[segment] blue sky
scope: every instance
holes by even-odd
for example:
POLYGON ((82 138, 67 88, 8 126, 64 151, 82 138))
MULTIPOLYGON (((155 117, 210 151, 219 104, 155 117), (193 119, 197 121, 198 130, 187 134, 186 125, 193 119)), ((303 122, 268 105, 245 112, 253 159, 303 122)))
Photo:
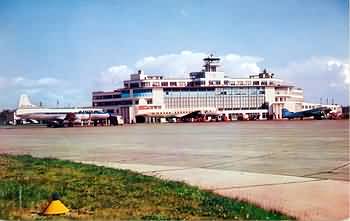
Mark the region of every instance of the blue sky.
MULTIPOLYGON (((223 57, 231 55, 240 56, 234 64, 238 66, 248 62, 250 66, 256 66, 262 69, 266 67, 282 78, 296 83, 305 89, 305 100, 318 102, 320 97, 333 97, 339 103, 348 104, 347 89, 349 84, 348 37, 348 0, 262 0, 228 0, 210 1, 200 0, 131 1, 53 0, 49 1, 39 0, 1 0, 0 8, 0 108, 15 107, 20 93, 28 93, 36 102, 41 101, 46 105, 55 104, 58 99, 62 105, 90 105, 91 90, 109 89, 120 85, 120 81, 128 76, 126 72, 141 68, 162 72, 167 71, 176 72, 181 70, 166 67, 174 67, 176 63, 169 58, 173 55, 187 67, 181 71, 194 70, 193 63, 188 61, 202 54, 214 53, 223 57), (156 61, 149 65, 143 62, 146 57, 152 57, 156 61), (184 51, 192 52, 189 60, 184 59, 184 51)), ((237 69, 229 62, 227 71, 242 71, 241 75, 246 76, 245 70, 237 69)))

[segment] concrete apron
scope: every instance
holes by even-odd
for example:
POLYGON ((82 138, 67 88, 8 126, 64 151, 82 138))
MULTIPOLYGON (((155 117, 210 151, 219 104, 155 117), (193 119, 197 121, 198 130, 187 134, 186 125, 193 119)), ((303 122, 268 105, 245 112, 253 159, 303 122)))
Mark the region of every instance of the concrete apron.
POLYGON ((182 181, 191 185, 206 189, 227 197, 249 201, 269 210, 277 210, 289 215, 294 216, 300 220, 344 220, 350 217, 349 211, 350 187, 349 182, 345 181, 327 180, 323 180, 311 178, 268 174, 255 173, 236 171, 196 168, 162 166, 142 164, 126 164, 105 162, 85 161, 78 161, 80 162, 121 169, 127 169, 147 175, 155 176, 164 179, 182 181))

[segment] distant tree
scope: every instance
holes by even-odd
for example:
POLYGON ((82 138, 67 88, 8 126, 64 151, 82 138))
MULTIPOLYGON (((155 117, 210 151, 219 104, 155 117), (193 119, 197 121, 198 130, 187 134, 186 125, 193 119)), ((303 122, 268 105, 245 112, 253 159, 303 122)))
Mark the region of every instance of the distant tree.
POLYGON ((4 125, 6 122, 6 116, 5 111, 1 111, 3 112, 0 112, 0 125, 4 125))
POLYGON ((5 125, 9 122, 7 121, 13 120, 13 111, 7 109, 0 112, 0 125, 5 125))

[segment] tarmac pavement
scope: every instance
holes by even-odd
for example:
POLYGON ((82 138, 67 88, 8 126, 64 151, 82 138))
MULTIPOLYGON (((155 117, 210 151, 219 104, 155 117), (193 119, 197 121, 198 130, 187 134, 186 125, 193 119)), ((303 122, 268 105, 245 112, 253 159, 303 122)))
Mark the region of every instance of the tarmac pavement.
POLYGON ((267 174, 237 171, 199 168, 162 166, 143 164, 127 164, 108 162, 84 161, 78 161, 80 162, 115 168, 132 170, 147 175, 155 176, 164 179, 180 181, 212 191, 223 196, 245 200, 252 202, 266 209, 277 210, 295 217, 300 220, 344 220, 350 217, 349 211, 350 205, 349 201, 350 197, 350 185, 348 181, 330 180, 326 179, 303 177, 267 174))
POLYGON ((170 124, 125 125, 121 127, 61 128, 54 129, 46 128, 22 128, 0 129, 0 153, 21 154, 28 154, 38 157, 53 157, 67 160, 102 162, 102 165, 128 169, 163 178, 182 181, 211 190, 223 195, 249 200, 267 208, 277 209, 304 220, 342 220, 349 216, 349 183, 350 179, 349 121, 345 120, 333 121, 274 121, 170 124))

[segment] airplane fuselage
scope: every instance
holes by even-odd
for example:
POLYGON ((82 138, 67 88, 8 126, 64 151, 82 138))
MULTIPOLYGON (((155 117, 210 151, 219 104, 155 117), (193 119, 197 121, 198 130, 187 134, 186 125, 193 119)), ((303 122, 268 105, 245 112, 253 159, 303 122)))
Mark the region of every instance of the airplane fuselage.
POLYGON ((282 117, 285 118, 292 119, 297 118, 304 119, 302 118, 312 117, 315 119, 324 119, 326 115, 327 111, 328 112, 330 111, 328 109, 316 108, 314 109, 297 112, 290 112, 286 109, 283 109, 282 112, 282 117))
POLYGON ((36 120, 61 120, 63 121, 67 116, 67 114, 74 114, 74 117, 78 120, 100 120, 109 118, 110 114, 103 112, 99 109, 87 108, 71 109, 73 108, 67 109, 60 109, 38 108, 28 108, 26 109, 18 109, 16 112, 16 116, 21 119, 36 120))

